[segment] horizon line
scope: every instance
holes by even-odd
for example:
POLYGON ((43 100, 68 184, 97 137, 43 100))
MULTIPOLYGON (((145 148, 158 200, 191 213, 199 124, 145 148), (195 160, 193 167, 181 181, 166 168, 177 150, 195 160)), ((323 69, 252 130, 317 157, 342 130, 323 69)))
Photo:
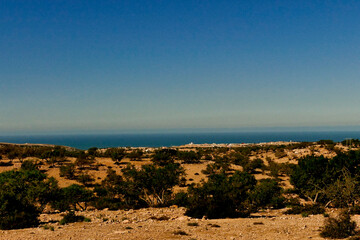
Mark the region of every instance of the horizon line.
POLYGON ((34 131, 28 130, 6 131, 0 132, 0 136, 12 136, 35 135, 93 135, 97 134, 101 135, 128 134, 175 134, 204 133, 217 133, 258 132, 297 132, 302 131, 307 132, 312 131, 316 132, 329 131, 360 131, 360 125, 355 125, 353 126, 301 126, 291 127, 287 126, 283 127, 252 127, 230 128, 184 128, 150 129, 86 129, 82 129, 50 130, 42 130, 34 131))

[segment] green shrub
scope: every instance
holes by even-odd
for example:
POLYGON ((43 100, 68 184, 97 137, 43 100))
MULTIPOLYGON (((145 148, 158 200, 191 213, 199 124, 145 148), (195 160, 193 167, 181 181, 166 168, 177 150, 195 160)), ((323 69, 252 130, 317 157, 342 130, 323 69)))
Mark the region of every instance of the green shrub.
POLYGON ((173 200, 172 204, 175 205, 182 207, 186 207, 189 203, 188 194, 185 192, 181 191, 177 193, 176 193, 173 200))
POLYGON ((83 184, 83 185, 88 186, 93 182, 96 180, 90 175, 85 173, 80 174, 77 178, 77 181, 83 184))
POLYGON ((92 147, 88 149, 87 154, 90 156, 94 157, 99 156, 98 152, 98 148, 96 147, 92 147))
POLYGON ((181 162, 188 164, 192 164, 199 163, 200 161, 200 155, 197 153, 193 151, 178 151, 177 157, 179 157, 177 158, 183 161, 181 162))
POLYGON ((153 153, 151 161, 152 160, 154 164, 161 166, 163 166, 174 163, 174 158, 177 156, 178 152, 177 150, 171 149, 159 149, 161 150, 156 150, 154 154, 153 153))
POLYGON ((231 166, 231 162, 229 158, 224 157, 222 158, 216 158, 214 163, 208 164, 206 168, 207 169, 205 169, 201 171, 203 174, 211 176, 211 175, 222 174, 228 174, 231 169, 230 166, 231 166))
POLYGON ((61 177, 65 177, 66 179, 70 179, 72 180, 76 178, 75 173, 76 172, 75 165, 73 164, 65 164, 67 165, 62 165, 60 168, 60 175, 61 177))
POLYGON ((109 157, 116 163, 120 163, 121 160, 125 157, 126 153, 124 148, 110 148, 105 151, 104 156, 109 157))
POLYGON ((250 161, 248 156, 240 153, 236 153, 232 155, 231 154, 232 163, 238 165, 243 166, 247 165, 250 161))
POLYGON ((87 208, 87 204, 92 200, 93 195, 92 191, 91 191, 87 189, 83 186, 77 184, 73 184, 69 186, 61 189, 61 193, 58 198, 52 205, 54 208, 62 211, 67 210, 73 209, 75 210, 79 209, 84 210, 87 208))
POLYGON ((291 207, 292 208, 288 210, 284 213, 287 214, 293 214, 312 215, 316 215, 325 213, 325 208, 317 204, 307 204, 303 206, 301 205, 295 205, 291 207))
POLYGON ((75 165, 79 167, 81 169, 86 168, 84 167, 88 167, 96 161, 92 158, 91 158, 82 151, 82 153, 81 151, 75 161, 75 165))
POLYGON ((325 225, 320 234, 322 237, 327 238, 346 238, 350 236, 352 236, 356 234, 355 227, 356 229, 356 222, 352 221, 349 213, 344 211, 336 218, 327 218, 325 221, 325 225))
POLYGON ((79 222, 83 222, 85 219, 85 217, 81 215, 80 216, 76 215, 74 211, 71 211, 67 213, 59 222, 60 225, 64 225, 70 223, 79 222))
POLYGON ((17 229, 37 226, 39 223, 38 216, 39 218, 40 213, 39 209, 34 205, 26 201, 17 198, 8 194, 1 194, 0 199, 0 229, 4 230, 13 229, 17 229))
POLYGON ((326 140, 319 140, 317 143, 321 145, 334 144, 335 144, 333 140, 329 140, 325 139, 326 140))
POLYGON ((134 150, 127 154, 126 153, 126 157, 127 157, 132 161, 140 161, 142 157, 144 154, 142 150, 138 149, 136 150, 134 150))
MULTIPOLYGON (((38 217, 41 211, 47 203, 54 201, 58 196, 59 189, 56 180, 53 178, 47 178, 47 176, 31 166, 28 171, 27 167, 16 171, 14 170, 0 173, 0 228, 5 229, 20 228, 38 226, 38 217)), ((28 163, 25 164, 29 167, 28 163)))
POLYGON ((34 170, 38 170, 38 168, 36 164, 31 160, 26 160, 22 162, 21 167, 22 170, 27 170, 29 171, 34 170))
POLYGON ((41 226, 43 227, 43 229, 47 230, 54 231, 54 227, 52 226, 46 225, 41 226))
POLYGON ((198 226, 200 225, 196 222, 190 222, 186 224, 189 226, 198 226))
POLYGON ((342 174, 337 180, 325 187, 324 192, 325 196, 331 201, 330 206, 334 207, 343 208, 347 207, 352 206, 357 202, 360 197, 360 193, 359 182, 356 178, 358 176, 352 177, 348 171, 344 169, 342 174))
POLYGON ((117 174, 114 170, 109 169, 107 173, 107 177, 102 181, 101 185, 95 186, 94 191, 96 197, 92 203, 95 208, 99 209, 108 208, 114 210, 124 208, 138 208, 147 206, 144 200, 140 199, 142 189, 131 181, 125 181, 122 176, 117 174))
POLYGON ((188 234, 184 231, 180 230, 176 230, 178 231, 174 231, 173 234, 176 235, 185 235, 183 236, 188 235, 190 234, 188 234))

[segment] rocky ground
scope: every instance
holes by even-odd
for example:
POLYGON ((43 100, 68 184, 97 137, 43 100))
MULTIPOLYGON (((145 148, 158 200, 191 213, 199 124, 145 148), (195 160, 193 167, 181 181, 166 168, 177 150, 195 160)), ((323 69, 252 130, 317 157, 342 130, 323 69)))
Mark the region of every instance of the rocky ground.
MULTIPOLYGON (((82 212, 77 212, 77 214, 90 218, 91 222, 74 223, 66 225, 60 225, 57 221, 62 218, 63 213, 51 214, 44 214, 40 217, 42 222, 41 227, 25 229, 5 231, 0 231, 0 239, 8 240, 15 239, 89 239, 124 239, 128 240, 149 239, 186 239, 201 240, 210 239, 214 240, 227 239, 231 240, 240 239, 268 240, 289 239, 324 239, 319 236, 321 227, 324 222, 324 216, 322 215, 303 217, 299 215, 285 215, 281 213, 285 210, 273 210, 259 213, 253 215, 249 218, 225 219, 208 220, 206 219, 194 219, 184 216, 185 208, 170 207, 168 208, 153 208, 124 211, 95 210, 82 212), (53 227, 53 231, 47 228, 53 227)), ((354 216, 353 218, 359 225, 360 221, 360 216, 354 216)))

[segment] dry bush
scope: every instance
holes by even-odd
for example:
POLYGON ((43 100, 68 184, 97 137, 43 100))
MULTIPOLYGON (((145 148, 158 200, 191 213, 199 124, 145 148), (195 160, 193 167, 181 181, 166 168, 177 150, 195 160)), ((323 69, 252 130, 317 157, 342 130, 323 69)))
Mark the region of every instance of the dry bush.
POLYGON ((356 234, 355 227, 356 229, 356 224, 353 220, 352 222, 350 215, 348 211, 344 211, 340 213, 340 215, 336 218, 329 218, 325 220, 325 225, 322 230, 320 234, 321 237, 328 238, 336 239, 342 238, 346 238, 350 236, 352 236, 356 234))

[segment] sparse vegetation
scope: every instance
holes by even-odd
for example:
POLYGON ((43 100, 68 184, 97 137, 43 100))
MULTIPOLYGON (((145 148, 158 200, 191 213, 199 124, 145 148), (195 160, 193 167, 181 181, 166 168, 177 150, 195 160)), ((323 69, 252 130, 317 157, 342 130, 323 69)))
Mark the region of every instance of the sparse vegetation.
POLYGON ((76 222, 81 222, 85 221, 86 218, 85 217, 80 215, 76 215, 74 211, 69 211, 59 222, 60 225, 63 225, 76 222))
POLYGON ((356 230, 356 222, 352 221, 349 213, 345 211, 344 211, 336 218, 334 218, 330 217, 325 220, 325 224, 320 234, 322 237, 335 239, 346 238, 355 235, 356 233, 355 228, 356 230))
MULTIPOLYGON (((89 209, 90 205, 98 209, 136 209, 150 207, 163 207, 174 205, 186 208, 186 215, 197 218, 210 218, 247 217, 256 212, 266 209, 275 209, 290 206, 285 214, 299 214, 304 217, 317 214, 323 214, 327 217, 325 210, 329 208, 349 208, 349 214, 360 213, 357 203, 360 199, 359 183, 360 179, 360 151, 339 151, 340 145, 327 140, 323 140, 316 143, 298 143, 287 145, 258 145, 234 148, 227 147, 201 148, 167 148, 155 149, 117 148, 103 149, 91 148, 86 151, 71 150, 60 147, 0 146, 0 166, 18 168, 10 171, 0 173, 0 229, 12 229, 39 226, 39 216, 47 206, 47 211, 69 211, 59 223, 64 224, 78 221, 89 222, 91 219, 75 215, 75 211, 89 209), (60 176, 66 187, 60 188, 56 180, 47 176, 46 172, 60 176), (294 153, 300 149, 304 149, 302 158, 294 153), (192 169, 187 177, 181 163, 187 169, 192 169), (293 188, 285 187, 289 177, 293 188), (298 164, 290 164, 285 159, 290 159, 292 163, 297 159, 298 164), (106 176, 95 172, 107 170, 106 176), (320 155, 328 150, 332 155, 320 155), (193 164, 201 164, 200 168, 193 164)), ((342 232, 347 232, 348 236, 355 234, 350 217, 341 217, 334 219, 329 217, 323 230, 322 236, 333 237, 342 232)), ((159 214, 149 218, 158 221, 168 221, 170 216, 159 214)), ((109 223, 120 219, 102 216, 101 219, 109 223)), ((187 222, 186 226, 193 227, 199 226, 198 222, 187 222)), ((45 224, 41 227, 53 231, 53 226, 45 224)), ((180 229, 176 235, 189 234, 180 229)), ((217 224, 207 225, 203 227, 221 227, 217 224)), ((263 222, 254 222, 253 225, 261 225, 263 222)))

